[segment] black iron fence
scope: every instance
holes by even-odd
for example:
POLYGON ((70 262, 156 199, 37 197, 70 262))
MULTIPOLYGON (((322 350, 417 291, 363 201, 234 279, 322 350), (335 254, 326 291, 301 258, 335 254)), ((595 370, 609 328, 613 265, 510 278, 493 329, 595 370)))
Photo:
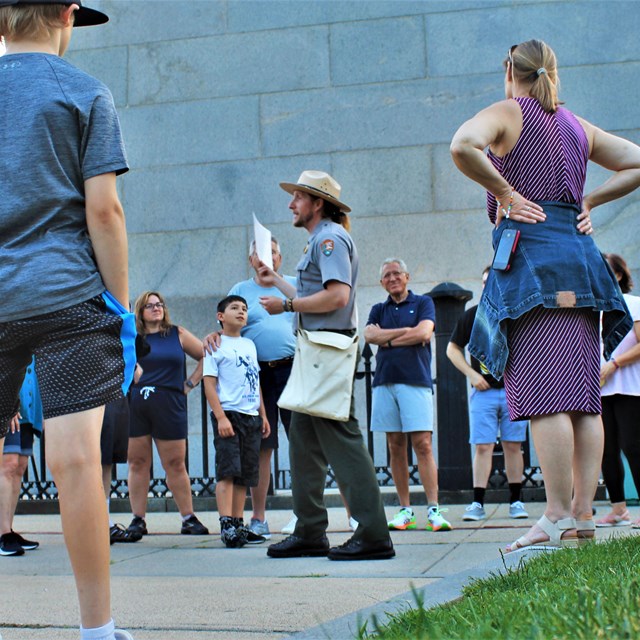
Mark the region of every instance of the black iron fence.
MULTIPOLYGON (((374 373, 373 354, 369 346, 365 345, 362 352, 362 358, 356 373, 356 389, 364 403, 364 422, 367 445, 374 462, 380 486, 394 486, 389 463, 389 456, 384 437, 375 438, 370 429, 372 379, 374 373)), ((208 410, 203 391, 201 393, 201 415, 199 439, 199 447, 192 440, 191 455, 187 454, 187 469, 195 450, 201 457, 194 466, 202 471, 197 475, 190 475, 193 496, 211 497, 215 496, 215 480, 212 474, 213 462, 212 432, 208 425, 208 410)), ((44 435, 26 472, 22 487, 21 500, 57 501, 57 490, 47 471, 45 461, 45 440, 44 435)), ((461 456, 469 451, 468 438, 467 402, 466 385, 463 394, 454 399, 456 406, 463 409, 455 415, 440 412, 437 419, 438 433, 447 432, 449 441, 456 441, 461 456)), ((274 456, 272 490, 290 489, 290 474, 288 460, 283 458, 287 453, 274 456)), ((490 480, 490 488, 498 489, 508 486, 499 442, 494 452, 494 466, 490 480)), ((525 466, 523 487, 537 489, 542 485, 538 467, 530 465, 530 448, 528 441, 524 444, 525 466)), ((440 462, 440 487, 443 492, 459 490, 461 486, 469 490, 472 485, 470 464, 464 470, 464 477, 460 477, 460 466, 453 486, 441 480, 447 471, 440 462)), ((153 468, 149 491, 149 497, 165 498, 171 496, 163 473, 155 474, 153 468)), ((114 468, 112 484, 112 498, 128 498, 127 478, 118 477, 114 468)), ((410 473, 410 485, 420 486, 418 469, 409 446, 410 473)), ((338 487, 330 469, 326 483, 327 488, 338 487)), ((446 392, 435 379, 436 396, 446 392)), ((438 362, 439 372, 443 363, 438 362)), ((437 406, 442 404, 438 399, 437 406)))
MULTIPOLYGON (((440 494, 468 491, 472 488, 471 451, 468 441, 469 429, 467 395, 468 383, 449 361, 445 353, 449 337, 471 294, 457 285, 445 282, 427 293, 433 298, 436 309, 435 358, 437 375, 435 385, 438 466, 440 494)), ((372 379, 374 374, 373 355, 369 345, 365 345, 356 375, 356 394, 361 422, 363 417, 368 449, 372 457, 380 486, 393 486, 385 434, 373 434, 370 429, 372 379)), ((201 389, 200 406, 201 418, 197 444, 191 436, 191 446, 187 446, 187 468, 199 469, 198 476, 190 473, 193 496, 215 496, 215 480, 211 472, 213 468, 212 434, 208 426, 208 407, 201 389), (200 458, 190 466, 189 449, 200 458)), ((24 478, 21 496, 22 500, 57 501, 57 490, 47 471, 45 463, 45 437, 43 436, 24 478)), ((281 446, 274 458, 271 490, 290 489, 290 474, 287 456, 288 448, 281 446)), ((529 440, 524 443, 525 466, 523 488, 538 490, 543 486, 539 468, 531 465, 529 440)), ((489 485, 489 489, 499 489, 508 486, 499 442, 494 453, 494 463, 489 485)), ((149 497, 165 498, 171 495, 163 475, 155 473, 152 467, 149 497)), ((112 484, 112 498, 128 498, 127 480, 118 477, 114 468, 112 484)), ((421 485, 417 467, 409 444, 410 484, 416 486, 421 485)), ((326 483, 327 488, 338 487, 330 469, 326 483)))

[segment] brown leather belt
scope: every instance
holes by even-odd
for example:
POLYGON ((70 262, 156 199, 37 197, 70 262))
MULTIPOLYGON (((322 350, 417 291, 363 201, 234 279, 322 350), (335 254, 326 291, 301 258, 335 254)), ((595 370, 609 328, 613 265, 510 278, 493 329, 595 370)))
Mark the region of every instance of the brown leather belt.
POLYGON ((293 356, 285 358, 271 361, 263 361, 259 362, 260 366, 265 366, 271 368, 276 368, 293 362, 293 356))

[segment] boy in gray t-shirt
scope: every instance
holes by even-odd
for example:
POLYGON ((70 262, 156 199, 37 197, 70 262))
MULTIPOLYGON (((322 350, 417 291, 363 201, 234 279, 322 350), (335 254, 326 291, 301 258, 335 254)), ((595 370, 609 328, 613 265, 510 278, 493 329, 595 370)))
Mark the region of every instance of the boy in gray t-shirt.
POLYGON ((253 532, 246 527, 243 519, 247 488, 258 484, 260 444, 261 439, 269 437, 270 429, 261 395, 256 347, 250 339, 241 337, 241 330, 247 325, 247 302, 242 296, 230 295, 219 302, 217 309, 217 318, 222 326, 220 346, 216 351, 205 356, 203 367, 204 391, 210 407, 214 435, 216 478, 216 497, 220 519, 221 539, 228 548, 236 548, 248 544, 262 543, 267 539, 253 532))
POLYGON ((130 633, 115 629, 110 609, 108 514, 101 485, 100 434, 105 404, 122 396, 130 384, 135 362, 135 320, 128 312, 127 243, 124 215, 116 190, 116 176, 128 170, 118 119, 111 94, 102 83, 62 60, 74 27, 101 24, 109 20, 105 14, 82 6, 80 0, 0 0, 0 31, 7 47, 0 66, 0 120, 2 195, 0 202, 0 437, 0 454, 8 428, 13 428, 18 407, 18 393, 28 364, 35 354, 36 372, 40 383, 46 434, 47 461, 57 486, 65 538, 78 590, 82 640, 131 640, 130 633))

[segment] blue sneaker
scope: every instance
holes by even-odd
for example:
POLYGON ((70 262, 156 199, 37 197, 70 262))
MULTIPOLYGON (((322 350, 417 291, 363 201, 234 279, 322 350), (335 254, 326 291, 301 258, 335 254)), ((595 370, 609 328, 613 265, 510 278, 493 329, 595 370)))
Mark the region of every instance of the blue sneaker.
POLYGON ((524 508, 524 504, 520 501, 516 501, 510 505, 509 512, 509 517, 513 519, 525 519, 529 517, 529 515, 524 508))
POLYGON ((463 521, 478 521, 486 518, 486 513, 482 505, 478 502, 474 502, 466 508, 463 517, 463 521))
POLYGON ((251 518, 251 520, 248 529, 253 533, 258 536, 260 536, 267 540, 271 538, 271 536, 267 520, 262 521, 256 518, 251 518))

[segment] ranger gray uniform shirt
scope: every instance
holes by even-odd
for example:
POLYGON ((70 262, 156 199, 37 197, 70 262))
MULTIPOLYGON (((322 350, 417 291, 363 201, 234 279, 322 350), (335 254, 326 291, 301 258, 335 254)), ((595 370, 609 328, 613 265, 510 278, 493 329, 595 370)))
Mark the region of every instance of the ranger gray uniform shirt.
POLYGON ((349 301, 345 307, 326 313, 303 313, 301 325, 303 329, 314 330, 324 329, 331 330, 349 330, 357 328, 357 310, 355 300, 355 292, 359 262, 356 247, 350 235, 341 225, 324 218, 315 228, 309 238, 307 246, 298 264, 297 293, 298 297, 306 297, 324 289, 329 281, 335 281, 346 284, 350 287, 349 301))

